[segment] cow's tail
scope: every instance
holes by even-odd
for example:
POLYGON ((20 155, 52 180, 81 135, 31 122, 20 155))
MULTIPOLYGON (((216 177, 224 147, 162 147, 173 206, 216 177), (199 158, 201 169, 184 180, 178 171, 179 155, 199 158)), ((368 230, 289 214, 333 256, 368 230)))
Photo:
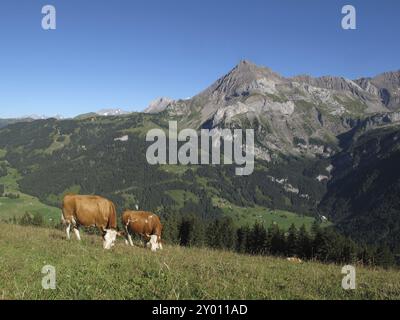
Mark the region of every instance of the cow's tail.
POLYGON ((110 202, 110 207, 109 212, 110 214, 108 223, 107 228, 108 229, 117 229, 117 213, 116 208, 114 204, 115 203, 110 202))

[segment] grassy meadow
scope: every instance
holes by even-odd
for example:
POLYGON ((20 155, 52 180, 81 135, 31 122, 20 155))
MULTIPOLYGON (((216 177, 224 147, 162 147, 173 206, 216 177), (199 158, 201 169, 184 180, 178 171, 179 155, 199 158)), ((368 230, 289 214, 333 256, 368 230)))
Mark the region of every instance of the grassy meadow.
MULTIPOLYGON (((223 210, 224 215, 231 217, 235 221, 238 226, 251 226, 258 223, 268 227, 272 224, 277 224, 282 230, 288 230, 293 223, 298 229, 304 224, 307 230, 310 230, 315 218, 294 213, 282 210, 273 210, 258 206, 245 208, 232 204, 221 198, 214 198, 214 203, 223 210)), ((330 225, 330 222, 327 221, 320 224, 323 227, 330 225)))
POLYGON ((121 238, 111 251, 103 251, 100 237, 84 235, 81 244, 74 239, 67 241, 64 233, 58 230, 27 227, 0 223, 0 299, 400 299, 400 272, 392 270, 373 269, 357 267, 357 290, 346 291, 341 288, 341 266, 311 262, 299 264, 291 263, 284 259, 269 257, 257 257, 207 249, 187 248, 165 245, 165 250, 153 253, 140 247, 126 247, 121 238), (41 286, 42 276, 42 267, 49 264, 56 268, 57 289, 53 290, 44 290, 41 286))
MULTIPOLYGON (((39 214, 43 216, 45 222, 49 224, 57 223, 60 221, 61 211, 59 208, 53 207, 42 203, 35 197, 20 192, 18 182, 20 175, 16 169, 7 166, 7 175, 0 177, 0 185, 4 185, 5 189, 5 193, 10 193, 14 195, 18 195, 19 199, 13 199, 6 197, 0 197, 0 220, 5 221, 14 218, 19 218, 27 212, 32 215, 39 214)), ((6 153, 0 149, 0 163, 8 163, 1 160, 2 156, 6 153)))

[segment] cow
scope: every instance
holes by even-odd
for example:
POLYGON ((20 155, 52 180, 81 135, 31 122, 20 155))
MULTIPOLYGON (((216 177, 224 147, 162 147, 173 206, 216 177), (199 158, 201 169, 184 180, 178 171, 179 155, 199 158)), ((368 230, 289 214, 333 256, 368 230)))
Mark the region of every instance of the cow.
POLYGON ((151 251, 154 252, 158 249, 162 250, 163 249, 161 241, 162 225, 158 216, 150 212, 140 211, 136 211, 126 210, 122 216, 122 223, 125 229, 126 240, 126 244, 128 244, 128 240, 131 246, 133 246, 132 237, 132 233, 139 235, 147 241, 146 246, 151 248, 151 251))
POLYGON ((93 226, 98 228, 103 233, 103 248, 107 250, 115 245, 116 237, 121 234, 117 230, 117 218, 115 205, 109 200, 99 196, 89 195, 69 195, 64 196, 62 208, 62 221, 66 228, 67 238, 70 239, 70 229, 72 228, 78 240, 81 240, 79 229, 80 226, 88 227, 93 226))

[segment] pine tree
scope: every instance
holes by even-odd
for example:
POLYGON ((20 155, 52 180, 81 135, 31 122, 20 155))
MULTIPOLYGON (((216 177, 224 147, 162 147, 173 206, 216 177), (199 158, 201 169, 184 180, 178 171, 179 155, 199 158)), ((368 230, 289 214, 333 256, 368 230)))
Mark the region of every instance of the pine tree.
POLYGON ((189 219, 183 217, 179 226, 179 233, 180 245, 183 246, 190 246, 191 244, 191 240, 193 224, 192 223, 189 219))
POLYGON ((311 228, 311 232, 314 237, 316 237, 316 236, 319 232, 320 231, 321 231, 320 223, 316 220, 314 220, 314 221, 311 228))
POLYGON ((289 256, 293 256, 297 255, 298 243, 298 232, 294 224, 292 224, 289 229, 288 232, 286 250, 286 254, 289 256))
POLYGON ((272 233, 271 238, 271 243, 270 252, 275 255, 285 255, 286 253, 286 245, 285 236, 283 232, 281 231, 277 225, 274 225, 274 227, 270 229, 272 233))
POLYGON ((236 229, 235 227, 232 219, 228 217, 222 219, 221 228, 219 231, 221 233, 222 239, 222 248, 226 249, 231 250, 234 248, 236 241, 236 229))
POLYGON ((236 251, 240 253, 245 253, 246 251, 247 243, 250 232, 250 228, 248 227, 241 227, 237 230, 236 243, 236 251))
POLYGON ((306 229, 305 225, 303 224, 300 229, 298 234, 297 251, 297 255, 303 259, 307 259, 311 258, 312 254, 312 240, 306 229))
POLYGON ((377 250, 376 255, 376 261, 377 265, 381 266, 385 268, 388 268, 395 265, 395 258, 388 246, 384 245, 380 245, 377 250))
POLYGON ((266 252, 266 248, 265 246, 267 237, 267 233, 264 227, 264 226, 257 222, 254 225, 250 232, 247 243, 247 252, 253 254, 265 254, 266 252))

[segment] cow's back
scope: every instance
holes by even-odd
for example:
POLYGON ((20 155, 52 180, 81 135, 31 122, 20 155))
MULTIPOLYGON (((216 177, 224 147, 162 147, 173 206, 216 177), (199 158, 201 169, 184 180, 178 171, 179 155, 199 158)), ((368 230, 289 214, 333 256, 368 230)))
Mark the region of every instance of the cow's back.
POLYGON ((64 196, 63 207, 63 212, 64 220, 71 222, 75 221, 76 224, 87 226, 96 226, 102 229, 116 228, 116 212, 114 204, 109 200, 99 196, 71 195, 64 196))

